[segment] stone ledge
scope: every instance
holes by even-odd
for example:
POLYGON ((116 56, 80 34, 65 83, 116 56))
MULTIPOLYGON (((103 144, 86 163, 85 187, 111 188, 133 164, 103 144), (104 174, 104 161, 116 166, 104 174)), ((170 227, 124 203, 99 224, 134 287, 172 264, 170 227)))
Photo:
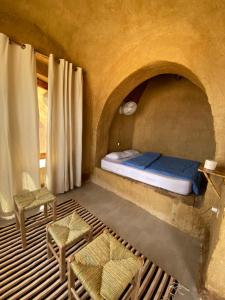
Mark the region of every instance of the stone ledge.
POLYGON ((199 210, 194 207, 195 199, 195 195, 184 196, 153 187, 143 183, 127 178, 118 175, 104 170, 100 168, 96 167, 90 179, 95 183, 112 192, 128 200, 141 207, 153 215, 166 222, 176 227, 182 231, 190 234, 191 236, 203 239, 204 235, 204 226, 199 213, 199 210))

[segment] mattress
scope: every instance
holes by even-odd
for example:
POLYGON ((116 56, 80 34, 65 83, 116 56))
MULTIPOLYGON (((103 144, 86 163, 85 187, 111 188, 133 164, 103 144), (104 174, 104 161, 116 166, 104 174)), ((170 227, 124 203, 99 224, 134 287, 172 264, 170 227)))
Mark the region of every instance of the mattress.
POLYGON ((101 161, 101 168, 119 175, 139 181, 149 185, 162 188, 169 191, 177 193, 183 195, 187 195, 192 193, 192 181, 187 179, 179 179, 172 176, 168 176, 154 173, 150 171, 142 170, 129 166, 124 165, 121 163, 127 159, 116 160, 112 160, 104 157, 101 161))

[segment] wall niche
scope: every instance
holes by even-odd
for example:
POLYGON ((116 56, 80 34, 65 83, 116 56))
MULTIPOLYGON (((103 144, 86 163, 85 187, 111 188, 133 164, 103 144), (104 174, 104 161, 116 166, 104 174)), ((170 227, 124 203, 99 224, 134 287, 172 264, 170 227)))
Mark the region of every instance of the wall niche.
POLYGON ((136 101, 138 105, 137 111, 131 116, 120 115, 118 111, 116 112, 110 127, 109 134, 108 152, 117 151, 132 148, 142 151, 156 151, 168 155, 196 160, 203 161, 207 158, 213 159, 215 154, 215 142, 213 120, 211 109, 206 94, 197 86, 187 79, 181 76, 173 74, 162 74, 154 77, 144 82, 133 90, 121 103, 128 101, 136 101))

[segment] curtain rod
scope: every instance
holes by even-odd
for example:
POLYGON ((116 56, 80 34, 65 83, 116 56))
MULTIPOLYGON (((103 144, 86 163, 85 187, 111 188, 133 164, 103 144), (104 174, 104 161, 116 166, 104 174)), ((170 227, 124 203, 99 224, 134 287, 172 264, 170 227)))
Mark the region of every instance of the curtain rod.
MULTIPOLYGON (((49 57, 46 55, 42 53, 38 50, 34 48, 34 52, 35 50, 37 60, 38 60, 46 64, 48 64, 49 60, 49 57)), ((14 43, 20 46, 21 46, 22 49, 25 49, 26 48, 26 44, 25 44, 21 42, 19 42, 11 38, 9 38, 9 41, 10 43, 14 43)), ((60 58, 54 57, 55 60, 59 63, 60 63, 60 58)), ((73 65, 73 70, 76 71, 77 69, 77 67, 73 65)))

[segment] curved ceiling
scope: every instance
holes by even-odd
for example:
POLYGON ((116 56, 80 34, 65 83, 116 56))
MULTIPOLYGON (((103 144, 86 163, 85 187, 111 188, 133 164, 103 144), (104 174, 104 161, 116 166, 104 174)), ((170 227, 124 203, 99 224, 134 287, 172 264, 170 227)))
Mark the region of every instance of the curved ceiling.
MULTIPOLYGON (((0 13, 1 13, 0 30, 7 29, 5 33, 14 35, 18 30, 22 36, 22 29, 28 32, 28 37, 34 34, 24 23, 28 22, 38 30, 44 33, 51 40, 55 42, 55 53, 61 55, 63 49, 65 56, 87 68, 86 58, 92 59, 92 63, 96 65, 96 61, 105 61, 110 55, 115 56, 116 52, 121 52, 121 48, 126 48, 130 44, 136 43, 138 39, 149 35, 150 31, 156 31, 159 35, 159 27, 162 35, 164 30, 167 34, 171 34, 175 31, 182 25, 188 31, 188 23, 196 31, 196 35, 210 39, 219 37, 218 27, 221 26, 225 27, 225 21, 222 7, 225 8, 225 2, 221 0, 205 0, 196 5, 196 0, 190 0, 188 6, 182 1, 167 0, 155 1, 144 0, 134 1, 119 1, 109 0, 105 1, 85 0, 75 0, 59 1, 49 0, 15 1, 1 0, 0 13), (11 25, 4 26, 7 19, 11 19, 11 25), (210 14, 213 10, 214 14, 210 14)), ((39 40, 40 48, 42 42, 41 38, 37 37, 39 40)))

